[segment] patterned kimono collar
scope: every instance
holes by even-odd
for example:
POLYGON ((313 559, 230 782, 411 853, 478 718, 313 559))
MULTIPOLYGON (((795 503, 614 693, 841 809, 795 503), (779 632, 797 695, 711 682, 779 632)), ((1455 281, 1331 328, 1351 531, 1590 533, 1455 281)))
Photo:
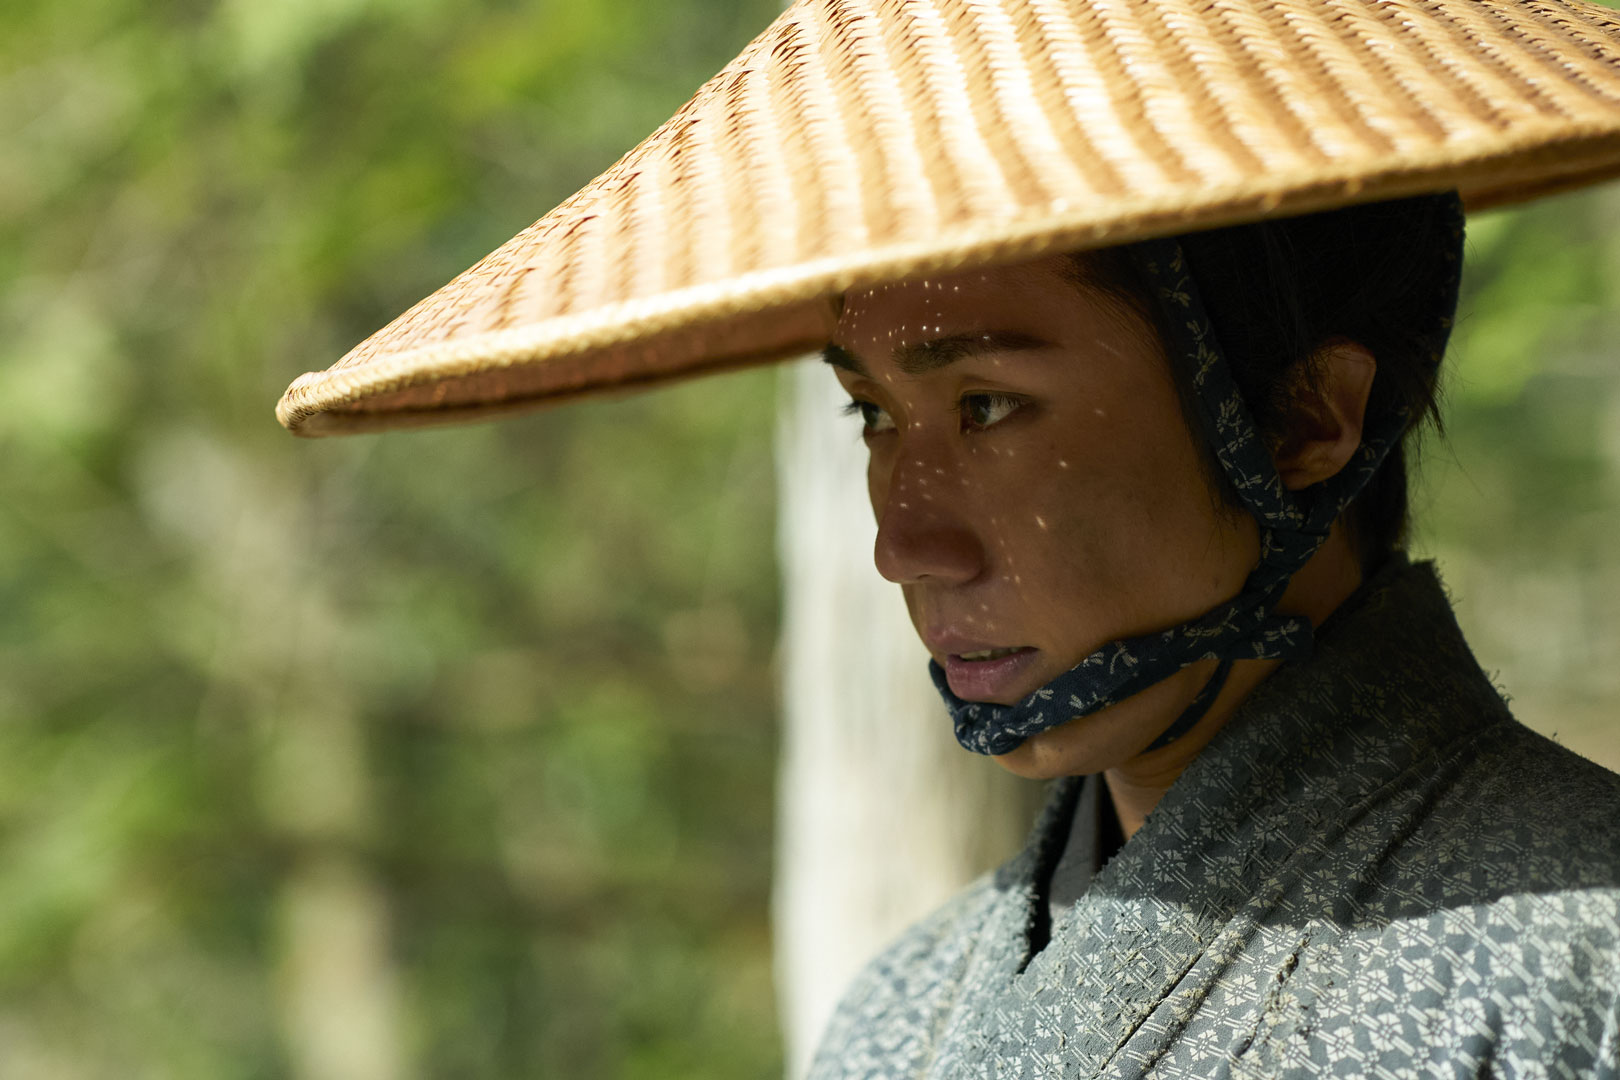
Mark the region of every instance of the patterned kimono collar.
MULTIPOLYGON (((1324 543, 1334 522, 1375 473, 1415 418, 1403 410, 1368 418, 1362 443, 1353 458, 1335 477, 1296 493, 1285 488, 1220 347, 1178 240, 1166 237, 1126 248, 1153 286, 1166 313, 1166 349, 1187 359, 1203 430, 1222 469, 1260 527, 1260 558, 1237 596, 1193 621, 1153 633, 1108 643, 1015 705, 969 702, 954 695, 938 662, 929 660, 930 674, 951 714, 957 739, 966 749, 985 754, 1008 753, 1034 734, 1111 706, 1201 660, 1220 661, 1215 673, 1192 704, 1149 748, 1158 748, 1191 729, 1217 695, 1232 662, 1241 659, 1297 660, 1310 654, 1313 632, 1308 619, 1274 612, 1291 578, 1324 543)), ((1452 220, 1451 275, 1436 303, 1437 326, 1428 363, 1438 366, 1455 309, 1463 235, 1462 207, 1454 195, 1440 196, 1452 220)))
MULTIPOLYGON (((1447 758, 1465 753, 1484 727, 1512 719, 1467 647, 1431 563, 1412 564, 1397 554, 1319 629, 1315 653, 1303 662, 1283 666, 1261 683, 1169 790, 1141 827, 1090 883, 1103 896, 1145 896, 1220 924, 1244 905, 1271 903, 1263 893, 1275 870, 1301 854, 1324 849, 1377 793, 1412 776, 1433 776, 1447 758)), ((1057 782, 1028 849, 998 873, 998 886, 1025 895, 1033 938, 1046 912, 1037 883, 1046 880, 1062 851, 1082 776, 1057 782)))
MULTIPOLYGON (((1219 848, 1237 849, 1275 829, 1288 834, 1285 848, 1327 824, 1328 820, 1415 764, 1510 714, 1473 658, 1431 562, 1414 563, 1396 553, 1318 628, 1316 650, 1302 662, 1284 665, 1258 686, 1180 776, 1111 863, 1103 886, 1149 873, 1159 895, 1169 881, 1173 900, 1211 900, 1191 887, 1180 891, 1156 869, 1165 858, 1180 860, 1219 848), (1421 708, 1391 709, 1392 702, 1421 708)), ((1035 875, 1042 860, 1055 860, 1083 776, 1056 781, 1029 849, 1002 872, 1035 875)), ((1207 885, 1250 895, 1255 881, 1241 873, 1227 881, 1213 873, 1207 885)))

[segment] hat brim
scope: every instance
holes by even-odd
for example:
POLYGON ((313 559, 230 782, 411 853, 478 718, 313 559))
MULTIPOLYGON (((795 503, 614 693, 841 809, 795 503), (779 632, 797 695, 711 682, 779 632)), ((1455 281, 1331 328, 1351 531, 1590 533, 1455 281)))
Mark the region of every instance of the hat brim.
MULTIPOLYGON (((1483 109, 1500 122, 1440 131, 1426 147, 1408 133, 1397 153, 1370 135, 1329 161, 1315 148, 1278 147, 1305 163, 1295 169, 1229 169, 1229 179, 1207 166, 1195 183, 1145 184, 1141 190, 1002 200, 944 222, 916 212, 888 235, 844 247, 831 233, 849 224, 825 220, 837 202, 814 189, 816 162, 792 160, 768 170, 748 154, 813 152, 814 138, 766 140, 763 134, 788 122, 780 113, 739 112, 760 131, 711 140, 707 169, 694 168, 693 129, 731 109, 751 74, 769 83, 783 42, 824 16, 811 11, 773 27, 652 137, 572 199, 359 346, 332 368, 296 379, 277 407, 278 420, 299 435, 328 435, 490 418, 590 394, 631 390, 674 379, 765 363, 819 349, 833 333, 841 293, 904 279, 1017 262, 1037 257, 1407 195, 1457 190, 1472 211, 1606 180, 1620 173, 1620 77, 1607 62, 1620 54, 1620 25, 1600 15, 1604 41, 1562 44, 1582 53, 1567 86, 1525 82, 1526 102, 1488 101, 1483 109), (707 239, 709 227, 732 245, 716 260, 670 251, 650 208, 665 207, 680 237, 707 239), (624 262, 660 258, 681 260, 687 273, 661 271, 650 289, 624 262), (773 248, 763 221, 791 213, 799 216, 798 236, 773 248), (738 218, 755 223, 755 235, 739 236, 738 218), (797 204, 820 197, 819 216, 797 204), (704 274, 712 261, 730 266, 729 272, 704 274), (1607 72, 1609 85, 1592 89, 1596 72, 1607 72), (753 201, 744 207, 719 203, 740 195, 753 201), (789 185, 779 177, 783 168, 799 170, 789 185), (532 282, 554 283, 562 300, 532 282), (705 196, 693 182, 717 188, 705 196)), ((1401 45, 1405 22, 1387 20, 1388 8, 1404 8, 1407 20, 1431 15, 1428 6, 1377 4, 1380 21, 1358 26, 1361 33, 1384 28, 1401 45)), ((1546 29, 1534 43, 1538 73, 1546 68, 1546 29)), ((1461 60, 1504 67, 1488 48, 1461 60)), ((1582 35, 1594 34, 1592 5, 1572 5, 1583 13, 1582 35)), ((861 198, 897 204, 898 196, 862 192, 861 198)), ((885 6, 903 11, 921 0, 897 0, 885 6)), ((1008 155, 1036 155, 1002 140, 1008 155)), ((1365 124, 1372 105, 1356 102, 1365 124)))

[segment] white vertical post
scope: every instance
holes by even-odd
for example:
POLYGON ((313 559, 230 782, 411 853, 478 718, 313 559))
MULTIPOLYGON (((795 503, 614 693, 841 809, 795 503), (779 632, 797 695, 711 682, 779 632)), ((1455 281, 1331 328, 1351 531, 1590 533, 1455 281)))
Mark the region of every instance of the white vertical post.
POLYGON ((836 415, 846 396, 821 362, 809 359, 782 371, 778 423, 779 546, 784 593, 781 653, 783 728, 773 909, 777 978, 789 1077, 800 1077, 847 981, 884 942, 1023 844, 1040 786, 1016 779, 991 761, 958 748, 946 713, 926 673, 927 655, 911 626, 898 587, 880 579, 871 561, 875 530, 865 486, 866 453, 854 421, 836 415))

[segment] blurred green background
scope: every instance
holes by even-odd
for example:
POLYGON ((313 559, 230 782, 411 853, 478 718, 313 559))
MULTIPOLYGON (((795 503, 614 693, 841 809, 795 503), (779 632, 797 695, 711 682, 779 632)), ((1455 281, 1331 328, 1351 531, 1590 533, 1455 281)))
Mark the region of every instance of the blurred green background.
MULTIPOLYGON (((0 1077, 27 1078, 762 1077, 780 1070, 767 921, 774 768, 773 371, 758 371, 481 427, 305 444, 284 435, 270 411, 289 379, 330 360, 572 192, 660 122, 774 16, 777 0, 315 0, 11 1, 0 14, 0 1077)), ((1620 193, 1604 189, 1478 220, 1449 396, 1449 441, 1428 444, 1417 547, 1439 555, 1477 649, 1531 723, 1620 768, 1620 355, 1620 193)))

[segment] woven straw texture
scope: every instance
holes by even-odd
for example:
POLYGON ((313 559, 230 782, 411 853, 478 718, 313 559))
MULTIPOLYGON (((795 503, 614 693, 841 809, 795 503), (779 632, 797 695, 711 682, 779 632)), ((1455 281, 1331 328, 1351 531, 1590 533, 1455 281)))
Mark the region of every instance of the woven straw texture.
POLYGON ((820 347, 833 331, 836 295, 852 287, 1362 201, 1456 188, 1473 209, 1620 174, 1620 17, 1576 0, 799 0, 657 131, 579 193, 324 370, 296 379, 277 408, 283 425, 305 435, 467 419, 568 397, 781 358, 820 347))

